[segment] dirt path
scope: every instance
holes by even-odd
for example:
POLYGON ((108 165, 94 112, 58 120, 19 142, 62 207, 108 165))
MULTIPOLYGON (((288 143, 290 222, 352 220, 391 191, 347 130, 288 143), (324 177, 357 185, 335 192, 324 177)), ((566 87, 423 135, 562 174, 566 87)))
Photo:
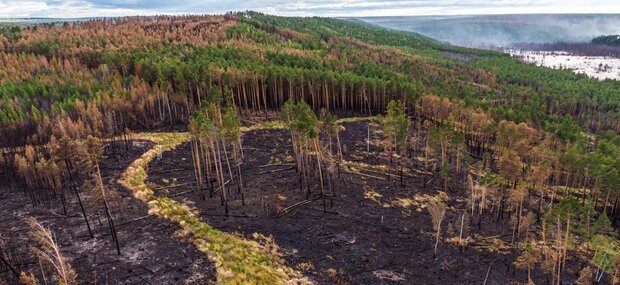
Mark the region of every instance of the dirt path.
POLYGON ((142 139, 154 142, 155 146, 133 162, 122 175, 119 183, 131 190, 136 198, 148 204, 150 214, 169 221, 177 223, 182 229, 182 235, 192 241, 197 248, 208 255, 216 267, 218 284, 309 284, 312 282, 298 272, 283 264, 278 255, 273 252, 273 245, 259 242, 216 230, 204 222, 199 217, 196 210, 191 208, 187 205, 166 197, 157 197, 146 182, 148 175, 146 169, 149 163, 166 152, 174 149, 189 138, 187 133, 143 133, 136 136, 142 139))
MULTIPOLYGON (((197 215, 219 230, 226 232, 237 232, 250 239, 255 233, 272 237, 285 254, 286 265, 300 270, 319 284, 482 284, 490 264, 489 284, 503 284, 523 278, 523 272, 512 273, 510 252, 490 252, 486 250, 467 249, 462 255, 457 248, 441 242, 437 258, 433 258, 433 239, 431 222, 423 203, 430 197, 445 196, 452 209, 445 224, 450 224, 450 236, 454 236, 455 226, 460 216, 457 209, 466 205, 459 201, 464 189, 456 188, 447 196, 437 190, 442 183, 431 183, 428 188, 423 186, 428 177, 411 176, 406 180, 407 187, 396 186, 383 175, 360 169, 364 162, 377 169, 386 169, 386 158, 380 155, 382 151, 378 145, 371 145, 371 152, 366 154, 365 138, 367 131, 364 122, 341 122, 344 128, 341 139, 347 150, 345 158, 357 172, 362 171, 364 175, 352 172, 342 171, 333 202, 328 200, 328 213, 323 213, 322 201, 316 201, 298 209, 283 218, 273 215, 277 210, 305 200, 305 194, 300 191, 294 169, 289 166, 292 153, 288 131, 273 123, 266 127, 245 129, 243 140, 245 157, 242 171, 246 185, 246 206, 242 205, 235 185, 231 186, 230 217, 225 217, 218 196, 202 200, 195 190, 189 144, 185 143, 149 163, 149 169, 153 171, 147 182, 156 186, 154 196, 168 198, 195 207, 197 215), (165 169, 176 169, 167 173, 165 169)), ((484 235, 489 236, 504 229, 484 225, 484 235)), ((474 234, 468 229, 466 235, 474 234)))

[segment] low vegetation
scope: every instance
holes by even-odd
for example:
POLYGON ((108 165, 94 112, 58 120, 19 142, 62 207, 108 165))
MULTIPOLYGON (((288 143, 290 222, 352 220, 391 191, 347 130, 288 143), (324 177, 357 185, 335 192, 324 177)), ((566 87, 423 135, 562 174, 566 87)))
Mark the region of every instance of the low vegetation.
POLYGON ((149 213, 177 223, 181 226, 183 236, 189 239, 202 251, 206 253, 216 266, 218 284, 310 284, 308 280, 303 279, 298 273, 284 265, 277 252, 269 252, 264 244, 231 234, 218 231, 200 219, 194 210, 169 198, 156 196, 146 183, 145 169, 148 163, 163 152, 172 150, 182 142, 189 140, 188 133, 142 133, 135 136, 140 139, 150 140, 155 143, 154 147, 133 163, 129 167, 123 174, 120 183, 134 192, 137 198, 149 204, 149 213))

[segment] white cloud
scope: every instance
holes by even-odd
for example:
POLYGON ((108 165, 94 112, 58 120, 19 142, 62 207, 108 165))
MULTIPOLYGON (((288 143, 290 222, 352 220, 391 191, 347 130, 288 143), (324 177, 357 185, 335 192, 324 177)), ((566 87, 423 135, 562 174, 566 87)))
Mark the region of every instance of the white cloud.
POLYGON ((0 0, 0 17, 6 18, 25 17, 50 17, 73 18, 78 17, 134 15, 223 13, 229 11, 255 10, 272 14, 304 16, 312 15, 331 16, 378 16, 401 15, 441 15, 472 14, 504 14, 527 13, 620 13, 620 4, 613 4, 608 0, 593 0, 589 1, 573 0, 432 0, 398 0, 394 1, 384 0, 295 0, 291 1, 281 0, 261 0, 233 1, 228 2, 220 0, 190 0, 178 2, 165 0, 5 0, 0 0))

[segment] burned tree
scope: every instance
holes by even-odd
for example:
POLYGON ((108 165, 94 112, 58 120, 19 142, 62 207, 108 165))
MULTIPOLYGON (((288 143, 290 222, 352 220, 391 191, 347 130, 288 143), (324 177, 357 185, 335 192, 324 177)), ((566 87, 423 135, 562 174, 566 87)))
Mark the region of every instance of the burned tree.
MULTIPOLYGON (((41 270, 45 268, 51 271, 53 277, 59 284, 68 285, 77 285, 77 275, 75 271, 65 259, 61 251, 57 240, 54 234, 50 229, 43 226, 33 218, 29 218, 27 222, 31 228, 30 234, 36 245, 31 246, 31 250, 37 257, 41 265, 41 270)), ((32 282, 36 280, 33 276, 24 276, 23 273, 20 279, 32 282)))
POLYGON ((92 197, 92 206, 96 209, 103 205, 105 214, 113 241, 116 245, 117 255, 121 254, 119 242, 110 206, 110 199, 114 198, 117 195, 106 186, 103 181, 100 167, 100 163, 103 157, 103 146, 99 139, 89 136, 82 146, 82 165, 89 170, 90 178, 85 181, 83 185, 84 189, 90 193, 92 197))
POLYGON ((427 205, 430 216, 433 224, 433 228, 436 232, 436 241, 434 247, 433 256, 436 257, 436 253, 440 238, 441 229, 441 225, 446 214, 447 206, 441 201, 433 200, 427 205))

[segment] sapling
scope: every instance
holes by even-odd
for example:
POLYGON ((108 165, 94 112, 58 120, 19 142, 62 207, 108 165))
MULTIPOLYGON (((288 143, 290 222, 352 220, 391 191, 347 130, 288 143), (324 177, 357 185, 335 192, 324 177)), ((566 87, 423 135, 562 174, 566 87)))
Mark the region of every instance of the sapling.
POLYGON ((77 275, 75 271, 71 266, 64 258, 61 252, 57 241, 52 231, 42 225, 33 218, 29 218, 27 222, 31 228, 30 234, 36 245, 31 247, 32 252, 36 255, 40 262, 50 267, 53 271, 52 277, 57 280, 59 284, 68 285, 77 285, 77 275))
POLYGON ((522 252, 520 256, 518 256, 514 263, 515 266, 520 269, 527 269, 528 277, 528 284, 533 284, 531 277, 531 270, 534 265, 539 262, 541 258, 540 251, 535 245, 534 243, 524 243, 522 248, 522 252))
POLYGON ((464 211, 461 217, 460 233, 459 236, 459 246, 461 247, 461 251, 463 251, 464 244, 463 241, 463 235, 464 223, 466 212, 464 211))
POLYGON ((445 216, 447 207, 442 201, 434 200, 429 203, 427 208, 431 217, 434 229, 436 232, 436 239, 433 256, 435 257, 439 241, 440 236, 441 224, 445 216))

